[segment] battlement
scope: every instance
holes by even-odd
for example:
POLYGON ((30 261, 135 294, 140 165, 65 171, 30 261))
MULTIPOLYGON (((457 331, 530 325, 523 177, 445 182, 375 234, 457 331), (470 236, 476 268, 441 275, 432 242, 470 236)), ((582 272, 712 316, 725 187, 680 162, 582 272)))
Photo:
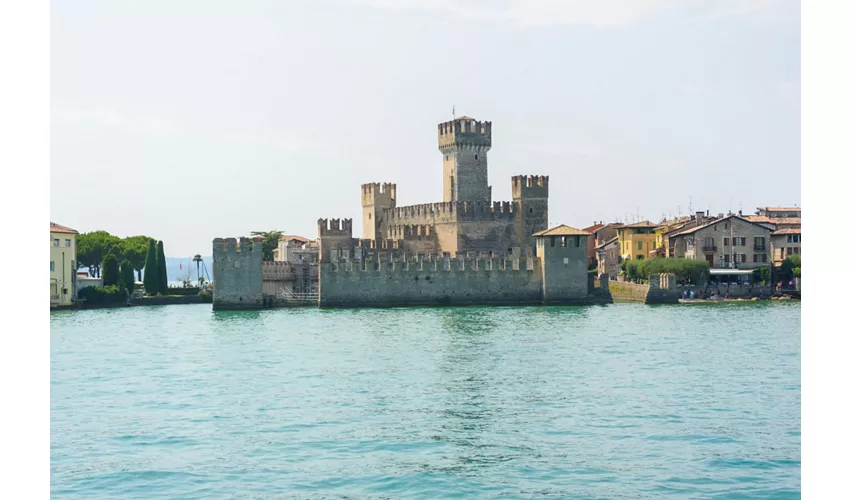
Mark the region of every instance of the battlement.
POLYGON ((378 205, 384 207, 394 207, 396 203, 396 183, 380 183, 374 182, 361 185, 361 198, 363 206, 372 205, 378 205))
POLYGON ((317 221, 319 237, 352 237, 352 219, 325 219, 321 218, 317 221))
POLYGON ((516 272, 533 273, 535 269, 537 258, 523 256, 512 258, 475 258, 471 259, 461 256, 454 258, 436 258, 432 255, 421 257, 413 257, 405 254, 400 258, 390 254, 386 260, 373 259, 350 262, 330 262, 321 264, 323 274, 328 272, 348 274, 389 272, 417 274, 422 272, 437 273, 492 272, 516 272))
POLYGON ((465 116, 456 119, 438 124, 438 145, 441 152, 454 151, 458 149, 480 149, 489 150, 492 144, 492 122, 479 121, 469 117, 465 116))
POLYGON ((213 250, 214 254, 219 253, 246 253, 250 252, 262 254, 262 242, 264 238, 261 236, 256 236, 251 238, 243 237, 214 238, 213 243, 213 250), (253 245, 253 252, 251 248, 253 242, 259 243, 253 245))
POLYGON ((387 238, 390 240, 433 240, 435 237, 435 232, 432 225, 418 224, 407 224, 403 225, 395 225, 387 227, 387 238))
POLYGON ((509 220, 514 219, 517 213, 515 203, 510 201, 481 202, 461 201, 459 202, 440 202, 392 208, 384 211, 388 225, 429 225, 436 222, 476 221, 499 220, 509 220))
POLYGON ((512 187, 512 195, 514 199, 523 198, 548 198, 549 190, 549 176, 537 175, 517 175, 511 177, 512 187))

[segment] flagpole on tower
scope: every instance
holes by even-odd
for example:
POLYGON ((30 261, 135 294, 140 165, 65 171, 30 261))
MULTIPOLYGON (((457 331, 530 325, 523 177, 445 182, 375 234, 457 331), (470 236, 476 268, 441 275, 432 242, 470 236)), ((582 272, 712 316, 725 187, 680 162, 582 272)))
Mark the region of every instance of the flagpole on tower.
POLYGON ((452 113, 453 119, 454 121, 455 117, 455 106, 453 105, 452 113))

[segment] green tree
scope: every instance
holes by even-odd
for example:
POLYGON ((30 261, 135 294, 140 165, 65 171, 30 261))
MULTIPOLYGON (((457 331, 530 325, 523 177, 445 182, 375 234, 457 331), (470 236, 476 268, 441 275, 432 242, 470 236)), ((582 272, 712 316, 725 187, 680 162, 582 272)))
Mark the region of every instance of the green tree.
POLYGON ((148 247, 144 269, 144 284, 145 290, 148 295, 156 295, 159 290, 158 280, 159 278, 159 272, 157 266, 157 253, 156 244, 152 238, 148 243, 148 247))
POLYGON ((121 276, 123 285, 126 289, 129 295, 133 292, 135 285, 135 275, 133 266, 129 260, 124 260, 121 265, 121 276))
POLYGON ((105 231, 100 230, 92 232, 80 234, 77 239, 77 263, 78 267, 89 267, 89 274, 93 277, 100 277, 103 258, 110 253, 116 254, 114 246, 120 245, 121 239, 105 231))
POLYGON ((770 266, 764 266, 759 268, 758 274, 760 279, 763 283, 770 284, 772 280, 772 270, 770 266))
POLYGON ((167 265, 162 241, 157 241, 157 250, 156 263, 158 275, 158 291, 161 295, 167 293, 168 287, 167 265))
POLYGON ((783 260, 779 270, 779 276, 781 281, 787 281, 793 279, 795 266, 790 256, 783 260))
POLYGON ((269 231, 252 231, 251 236, 263 236, 264 239, 262 243, 262 259, 265 261, 273 261, 274 259, 273 251, 277 248, 280 238, 284 233, 279 230, 273 230, 269 231))
POLYGON ((128 260, 136 272, 138 277, 138 281, 142 281, 142 270, 145 266, 149 242, 152 238, 140 235, 126 238, 123 241, 123 257, 128 260))
POLYGON ((104 288, 113 285, 118 285, 120 280, 120 273, 118 261, 114 254, 110 253, 103 260, 103 280, 104 288))

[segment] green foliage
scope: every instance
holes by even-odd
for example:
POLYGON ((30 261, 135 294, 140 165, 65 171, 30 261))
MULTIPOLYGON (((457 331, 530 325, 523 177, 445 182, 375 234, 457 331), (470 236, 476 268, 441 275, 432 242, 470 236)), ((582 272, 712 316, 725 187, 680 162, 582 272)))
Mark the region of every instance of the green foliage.
POLYGON ((801 268, 799 267, 795 267, 793 270, 794 276, 796 277, 800 277, 801 275, 801 268))
POLYGON ((116 258, 120 256, 120 252, 118 248, 121 243, 121 239, 105 231, 100 230, 92 232, 80 234, 77 238, 77 263, 78 267, 88 267, 90 270, 90 275, 99 277, 103 259, 109 253, 115 254, 116 258))
POLYGON ((138 281, 142 281, 142 270, 145 266, 149 242, 152 238, 142 235, 125 238, 123 241, 123 254, 125 259, 129 261, 133 268, 135 269, 138 276, 138 281))
POLYGON ((119 267, 118 261, 115 255, 110 253, 103 258, 103 283, 105 287, 113 285, 118 285, 121 277, 119 267))
POLYGON ((124 260, 121 265, 121 277, 123 285, 126 289, 128 294, 132 293, 135 287, 135 278, 134 269, 132 265, 129 260, 124 260))
POLYGON ((157 245, 157 250, 156 263, 158 275, 158 293, 163 294, 168 287, 167 266, 164 251, 163 242, 158 240, 157 245))
POLYGON ((155 295, 158 293, 159 285, 159 272, 157 268, 157 255, 155 242, 151 239, 148 243, 148 247, 144 269, 144 282, 145 292, 149 295, 155 295))
POLYGON ((780 267, 779 272, 779 279, 782 281, 787 281, 793 279, 795 266, 790 256, 784 259, 780 267))
POLYGON ((772 270, 770 266, 763 266, 758 269, 758 273, 757 275, 761 282, 766 283, 770 283, 772 280, 772 270))
POLYGON ((793 267, 797 268, 801 267, 801 255, 799 254, 794 254, 787 257, 787 258, 791 260, 793 267))
POLYGON ((648 279, 650 275, 666 273, 674 274, 678 280, 688 283, 702 283, 708 278, 710 266, 707 261, 693 259, 677 258, 655 257, 657 258, 637 260, 627 259, 621 265, 627 279, 634 281, 648 279))
POLYGON ((126 304, 127 300, 127 293, 125 289, 116 285, 111 285, 103 288, 99 287, 87 287, 80 290, 78 294, 80 298, 85 299, 88 304, 100 305, 115 304, 126 304))
POLYGON ((283 234, 283 231, 277 230, 265 231, 267 232, 255 231, 250 232, 252 236, 263 236, 264 238, 262 245, 262 259, 265 261, 270 261, 274 260, 273 251, 277 248, 280 238, 283 234))

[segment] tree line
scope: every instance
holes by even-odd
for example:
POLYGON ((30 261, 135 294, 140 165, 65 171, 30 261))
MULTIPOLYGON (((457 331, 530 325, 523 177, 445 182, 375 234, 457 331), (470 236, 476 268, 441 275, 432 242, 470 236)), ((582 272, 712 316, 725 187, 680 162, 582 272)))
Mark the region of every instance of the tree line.
POLYGON ((168 286, 166 263, 163 242, 147 236, 133 236, 122 239, 103 230, 80 234, 77 239, 77 268, 87 267, 90 276, 103 278, 103 288, 114 286, 131 294, 135 288, 136 278, 144 283, 145 292, 149 295, 163 294, 167 292, 168 286))

